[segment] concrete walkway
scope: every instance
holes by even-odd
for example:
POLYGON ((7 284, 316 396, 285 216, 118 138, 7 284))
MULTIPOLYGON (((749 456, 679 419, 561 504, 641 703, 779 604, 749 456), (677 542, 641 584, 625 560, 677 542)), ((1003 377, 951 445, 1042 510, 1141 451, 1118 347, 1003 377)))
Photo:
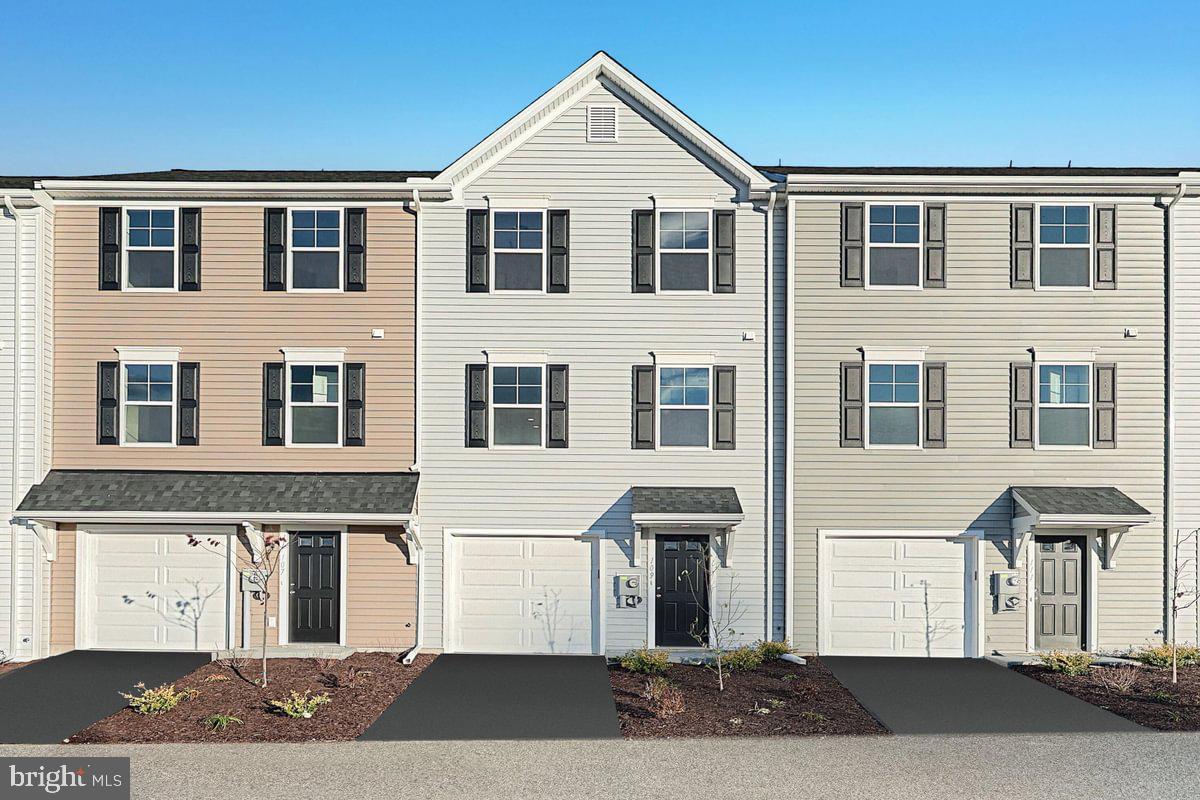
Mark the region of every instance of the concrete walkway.
POLYGON ((877 719, 896 734, 1119 732, 1148 731, 1139 725, 999 665, 980 659, 935 659, 868 657, 821 657, 823 662, 877 719))

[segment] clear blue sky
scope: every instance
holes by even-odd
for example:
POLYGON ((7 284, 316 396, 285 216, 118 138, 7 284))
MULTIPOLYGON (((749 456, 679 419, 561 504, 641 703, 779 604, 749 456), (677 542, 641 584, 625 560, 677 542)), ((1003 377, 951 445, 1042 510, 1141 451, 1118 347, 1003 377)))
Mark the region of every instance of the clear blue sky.
POLYGON ((1200 2, 1072 2, 737 3, 563 2, 291 2, 278 5, 250 0, 237 3, 28 2, 7 4, 1 17, 0 174, 71 174, 169 168, 437 169, 444 166, 596 51, 606 50, 748 159, 762 164, 909 165, 1061 164, 1178 166, 1200 164, 1200 2))

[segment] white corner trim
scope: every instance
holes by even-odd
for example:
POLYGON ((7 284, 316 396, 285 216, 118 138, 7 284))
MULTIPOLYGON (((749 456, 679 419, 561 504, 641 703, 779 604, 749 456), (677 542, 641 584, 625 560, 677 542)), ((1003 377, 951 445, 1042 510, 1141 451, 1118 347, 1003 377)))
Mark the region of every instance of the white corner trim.
POLYGON ((686 209, 691 210, 707 208, 718 205, 721 198, 715 194, 707 194, 687 195, 683 196, 677 195, 653 195, 652 198, 656 209, 660 210, 667 209, 686 209))
POLYGON ((711 365, 716 363, 716 352, 695 350, 667 351, 658 350, 650 351, 656 365, 711 365))
POLYGON ((280 348, 287 363, 344 363, 347 347, 333 347, 331 348, 280 348))
POLYGON ((543 210, 549 208, 550 196, 543 194, 537 195, 485 195, 489 208, 493 210, 543 210))
POLYGON ((1034 361, 1045 363, 1092 363, 1097 359, 1098 349, 1062 350, 1043 350, 1034 348, 1034 361))
POLYGON ((115 348, 121 362, 178 362, 182 349, 178 347, 119 346, 115 348))
POLYGON ((533 365, 538 364, 543 365, 547 363, 549 356, 549 351, 543 350, 520 350, 498 349, 484 349, 483 352, 489 364, 511 364, 518 365, 522 364, 533 365))
POLYGON ((928 346, 898 348, 894 347, 862 346, 864 362, 889 363, 904 363, 913 362, 924 363, 928 346))

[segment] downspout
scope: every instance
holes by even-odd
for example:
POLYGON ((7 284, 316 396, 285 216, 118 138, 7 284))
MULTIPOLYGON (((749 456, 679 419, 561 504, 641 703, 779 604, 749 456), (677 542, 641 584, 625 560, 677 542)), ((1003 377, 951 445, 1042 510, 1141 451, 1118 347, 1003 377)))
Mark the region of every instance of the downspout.
MULTIPOLYGON (((1175 238, 1173 208, 1187 193, 1187 182, 1181 182, 1175 196, 1163 203, 1164 207, 1167 242, 1165 257, 1165 289, 1167 297, 1165 320, 1166 338, 1165 378, 1166 386, 1166 429, 1164 461, 1166 476, 1164 488, 1165 527, 1168 540, 1168 574, 1169 592, 1172 596, 1176 590, 1173 580, 1176 566, 1175 561, 1177 554, 1174 506, 1175 486, 1175 476, 1173 466, 1175 447, 1175 388, 1174 384, 1175 334, 1175 321, 1174 260, 1175 238)), ((1167 641, 1173 640, 1175 633, 1172 629, 1174 621, 1170 612, 1172 601, 1169 595, 1166 599, 1166 621, 1167 641)), ((1197 640, 1200 641, 1200 612, 1197 616, 1197 640)))
MULTIPOLYGON (((21 303, 21 266, 22 230, 20 218, 10 196, 4 195, 4 205, 14 221, 13 353, 13 424, 11 462, 11 505, 14 509, 19 502, 21 428, 22 416, 21 391, 22 380, 21 367, 22 308, 21 303)), ((18 646, 18 611, 20 572, 19 568, 18 537, 19 528, 10 521, 10 586, 8 656, 15 657, 18 646)))
POLYGON ((794 520, 795 443, 794 439, 795 393, 795 259, 794 230, 796 225, 795 216, 795 198, 790 196, 787 200, 787 217, 785 225, 786 271, 785 370, 786 411, 785 416, 785 511, 784 515, 785 567, 785 639, 795 645, 794 615, 795 565, 794 520))
POLYGON ((419 472, 421 464, 421 453, 422 379, 422 363, 421 354, 422 334, 421 301, 422 282, 420 274, 423 254, 421 228, 421 202, 419 189, 412 188, 412 202, 415 213, 414 234, 416 238, 415 247, 414 286, 414 410, 414 460, 411 470, 419 472))
POLYGON ((778 192, 773 188, 769 196, 766 215, 765 295, 766 315, 765 349, 766 353, 766 406, 765 410, 766 430, 766 470, 765 507, 766 534, 765 539, 765 624, 764 641, 774 641, 773 581, 774 577, 773 554, 775 539, 774 488, 774 455, 776 444, 774 434, 774 338, 774 265, 773 242, 774 210, 778 192))
POLYGON ((425 561, 425 554, 419 531, 419 524, 411 520, 406 527, 409 540, 409 546, 414 549, 416 557, 416 613, 415 620, 416 628, 414 644, 401 660, 404 665, 411 665, 423 646, 423 626, 422 622, 423 606, 422 600, 423 596, 425 561))

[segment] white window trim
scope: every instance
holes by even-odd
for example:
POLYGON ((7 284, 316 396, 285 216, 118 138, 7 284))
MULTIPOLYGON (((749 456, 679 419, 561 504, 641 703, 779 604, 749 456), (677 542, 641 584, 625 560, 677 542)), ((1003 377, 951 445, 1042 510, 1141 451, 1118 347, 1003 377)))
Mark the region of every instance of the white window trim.
POLYGON ((864 361, 862 394, 864 403, 863 424, 863 445, 865 449, 888 450, 923 450, 924 425, 923 404, 924 375, 923 362, 924 350, 921 349, 921 360, 912 360, 902 361, 882 359, 873 361, 869 360, 864 361), (871 402, 870 397, 870 369, 872 365, 905 366, 916 366, 918 378, 917 386, 919 399, 914 403, 906 402, 871 402), (915 444, 872 444, 870 438, 870 412, 872 407, 915 407, 917 411, 917 435, 915 444))
POLYGON ((547 293, 548 275, 548 216, 546 207, 521 206, 506 207, 491 205, 489 209, 489 284, 492 292, 507 295, 543 295, 547 293), (531 248, 499 248, 495 246, 495 237, 496 233, 495 218, 496 213, 536 213, 541 216, 542 226, 542 245, 540 249, 541 261, 541 289, 497 289, 495 273, 496 269, 495 261, 497 253, 529 253, 536 252, 531 248))
POLYGON ((865 289, 880 291, 918 291, 924 289, 925 234, 924 201, 906 200, 879 201, 866 203, 864 213, 864 244, 866 251, 863 280, 865 289), (878 206, 918 206, 918 243, 872 243, 870 239, 870 213, 872 208, 878 206), (873 248, 906 249, 916 249, 918 254, 917 273, 917 285, 875 285, 871 283, 871 252, 873 248))
MULTIPOLYGON (((160 357, 155 358, 135 357, 136 348, 117 348, 120 357, 119 368, 119 445, 123 447, 142 448, 164 448, 177 446, 178 422, 178 349, 174 353, 174 358, 165 358, 160 356, 170 355, 171 351, 164 349, 146 351, 160 357), (127 398, 127 382, 126 367, 133 365, 159 366, 166 365, 172 367, 171 384, 171 442, 127 442, 126 437, 126 409, 130 402, 127 398)), ((168 404, 161 401, 136 401, 136 405, 163 406, 168 404)))
POLYGON ((1041 450, 1092 450, 1094 445, 1094 432, 1093 428, 1094 412, 1094 385, 1095 381, 1093 363, 1089 361, 1076 361, 1040 359, 1034 363, 1034 407, 1033 412, 1034 448, 1041 450), (1042 366, 1058 367, 1081 366, 1086 367, 1088 379, 1088 403, 1050 403, 1045 405, 1051 408, 1086 408, 1088 412, 1087 421, 1088 445, 1049 445, 1040 443, 1040 412, 1042 405, 1040 398, 1040 370, 1042 366))
POLYGON ((343 246, 345 238, 345 207, 290 206, 285 209, 286 225, 285 233, 287 250, 286 279, 286 292, 324 294, 343 293, 345 289, 344 251, 343 246), (292 216, 294 212, 303 212, 335 211, 339 214, 338 241, 336 248, 324 247, 294 247, 292 235, 292 216), (293 286, 293 255, 295 251, 304 252, 327 252, 336 251, 338 258, 338 288, 297 288, 293 286))
POLYGON ((655 205, 655 294, 666 296, 701 296, 713 294, 713 259, 714 209, 694 206, 670 206, 655 205), (708 245, 706 250, 666 248, 661 247, 662 226, 661 219, 663 213, 690 213, 705 213, 708 218, 708 245), (707 288, 703 290, 666 290, 662 289, 661 258, 664 252, 675 254, 698 254, 703 251, 706 256, 706 272, 707 288))
POLYGON ((532 450, 545 449, 548 435, 548 402, 547 369, 545 362, 521 361, 488 362, 488 449, 527 451, 532 450), (494 443, 495 427, 495 409, 499 408, 540 408, 542 416, 539 445, 508 445, 494 443), (537 407, 533 404, 507 403, 499 404, 494 401, 494 391, 495 385, 494 372, 497 368, 518 368, 535 368, 539 369, 541 378, 541 402, 537 407))
POLYGON ((179 291, 180 231, 180 207, 173 205, 137 205, 121 207, 121 290, 125 292, 140 293, 174 293, 179 291), (169 248, 158 246, 132 247, 128 244, 130 228, 128 220, 129 211, 146 211, 150 212, 168 210, 173 212, 174 225, 173 246, 169 248), (129 265, 129 254, 131 250, 135 252, 143 251, 150 252, 165 252, 169 250, 173 253, 173 281, 171 287, 132 287, 128 285, 129 265))
MULTIPOLYGON (((339 448, 343 446, 344 424, 344 416, 345 372, 342 360, 293 360, 289 358, 285 362, 285 446, 295 448, 339 448), (292 438, 293 403, 292 398, 292 368, 298 366, 308 366, 317 367, 332 366, 338 369, 337 430, 337 441, 329 443, 293 443, 292 438)), ((298 404, 303 407, 330 407, 335 405, 327 401, 298 404)))
POLYGON ((1034 290, 1053 292, 1065 291, 1070 292, 1094 291, 1094 250, 1095 232, 1094 203, 1072 200, 1048 200, 1034 204, 1034 248, 1035 252, 1034 277, 1034 290), (1041 281, 1041 251, 1043 246, 1040 240, 1041 210, 1043 206, 1080 206, 1088 208, 1088 223, 1089 239, 1086 244, 1051 244, 1045 246, 1052 249, 1085 249, 1088 255, 1088 263, 1087 272, 1088 282, 1086 286, 1042 286, 1041 281))
POLYGON ((655 450, 682 451, 713 451, 713 424, 715 388, 713 384, 715 371, 712 363, 683 362, 675 363, 662 363, 656 360, 655 367, 655 450), (666 405, 661 402, 661 373, 662 369, 705 369, 708 374, 708 403, 706 407, 708 414, 708 422, 706 426, 706 442, 705 446, 691 445, 665 445, 661 444, 662 412, 666 409, 686 409, 697 410, 702 406, 674 405, 666 405))
POLYGON ((618 105, 610 103, 593 103, 585 105, 585 140, 590 143, 611 144, 620 142, 620 124, 619 120, 620 114, 618 105), (593 138, 591 134, 592 127, 591 120, 593 108, 598 109, 613 109, 613 139, 603 139, 593 138))

